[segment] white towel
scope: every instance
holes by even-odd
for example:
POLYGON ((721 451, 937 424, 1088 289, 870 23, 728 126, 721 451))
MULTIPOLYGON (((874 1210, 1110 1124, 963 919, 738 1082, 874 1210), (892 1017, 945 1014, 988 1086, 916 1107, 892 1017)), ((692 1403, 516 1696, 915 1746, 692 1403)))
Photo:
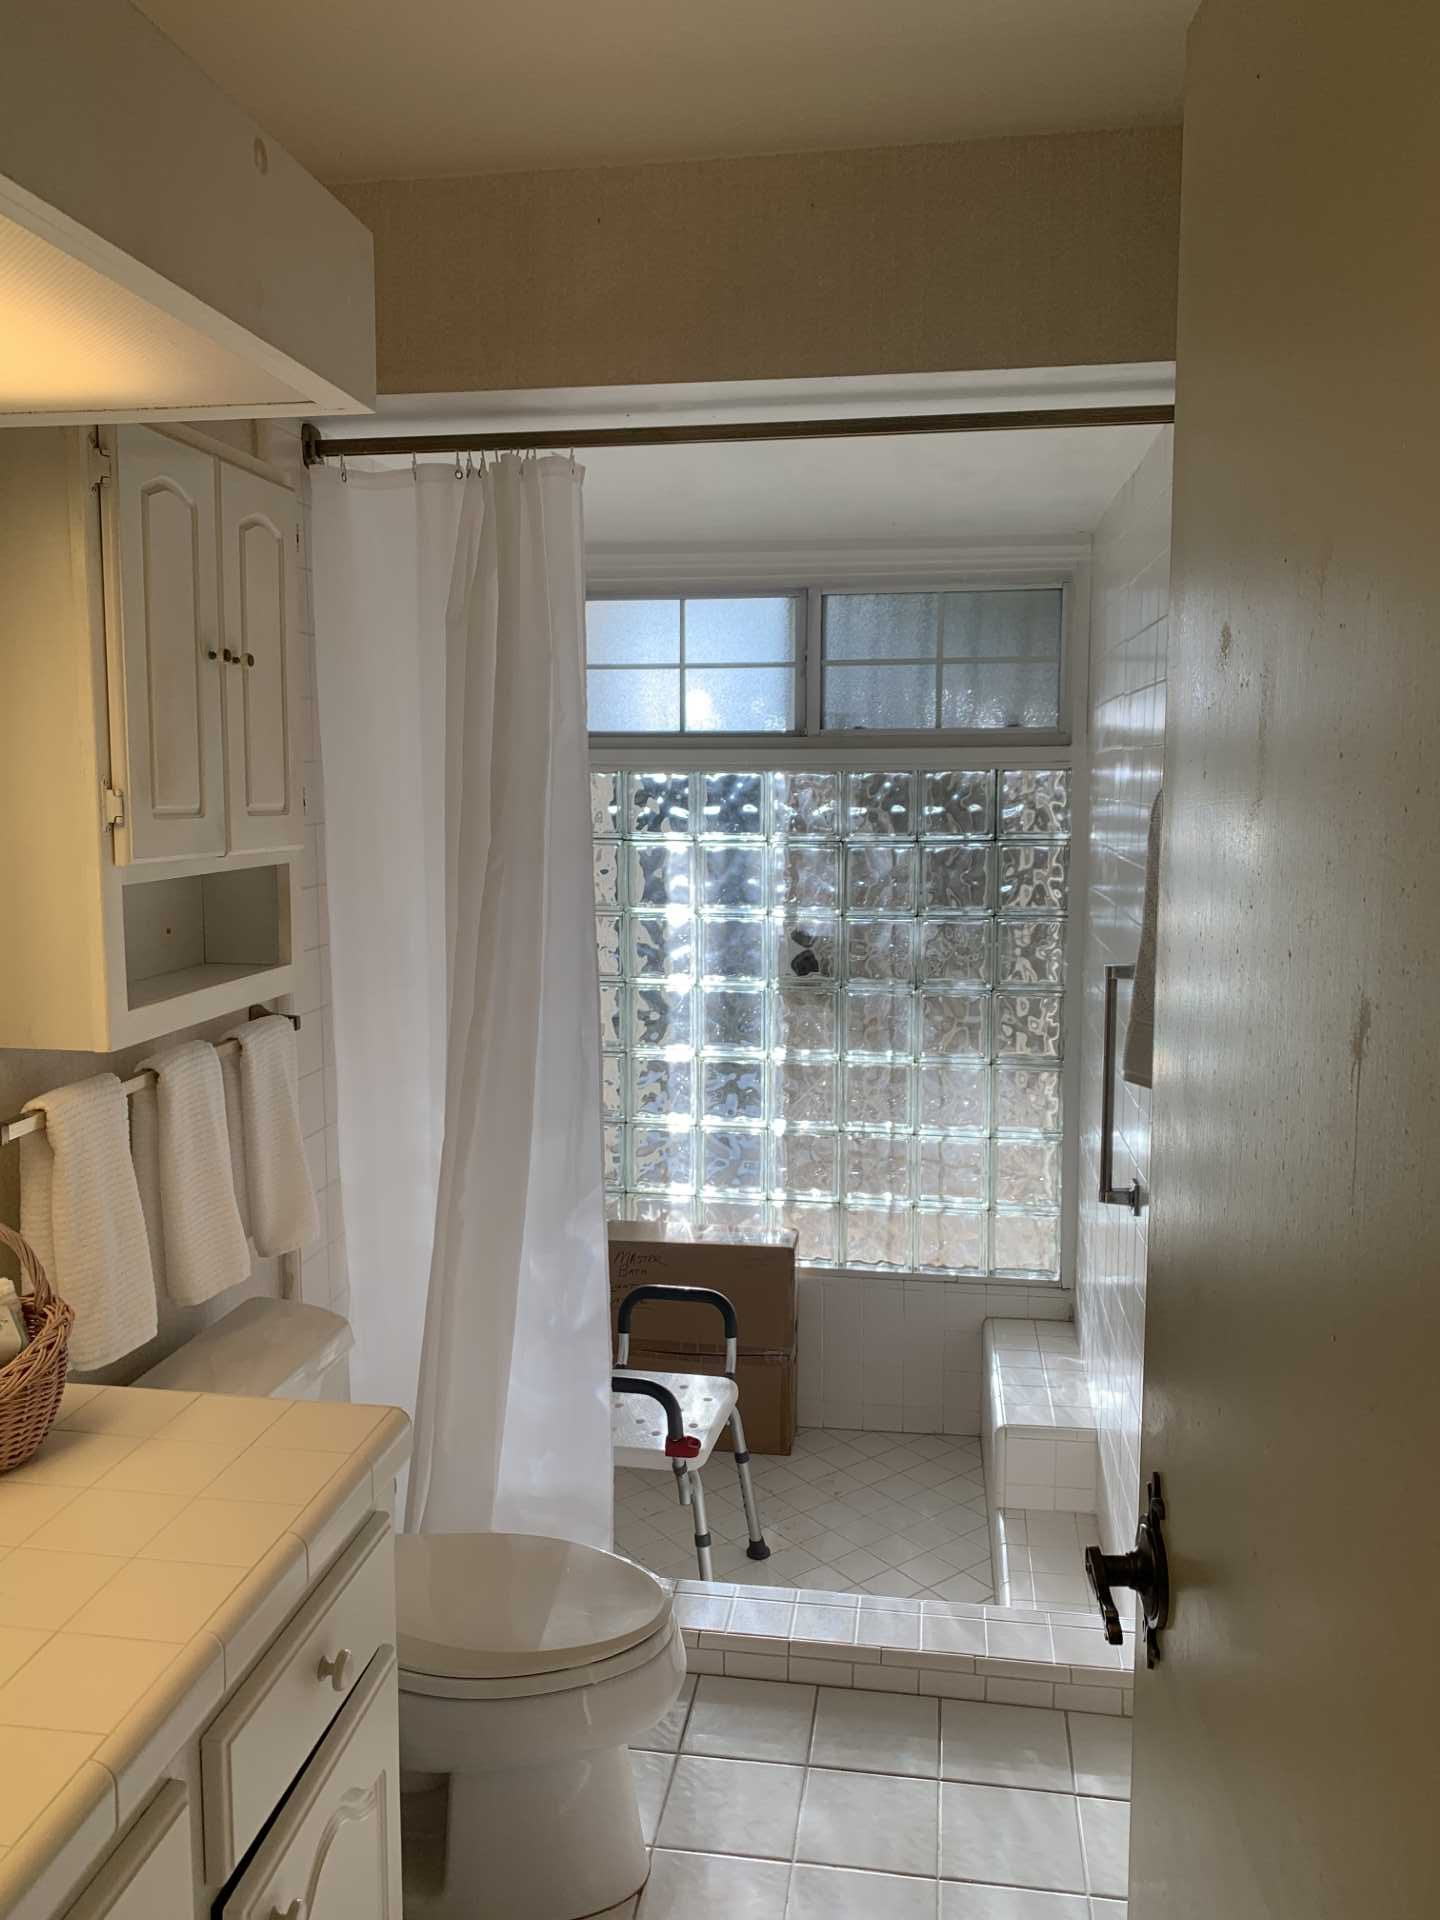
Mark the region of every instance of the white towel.
POLYGON ((242 1024, 229 1035, 240 1042, 239 1072, 251 1229, 256 1249, 261 1255, 275 1255, 301 1248, 318 1237, 319 1219, 305 1154, 298 1106, 298 1067, 293 1027, 287 1017, 270 1015, 242 1024))
MULTIPOLYGON (((157 1074, 156 1100, 159 1207, 165 1287, 173 1301, 194 1306, 248 1279, 252 1263, 234 1191, 221 1066, 213 1046, 199 1040, 176 1045, 140 1063, 157 1074)), ((148 1117, 142 1107, 136 1150, 141 1159, 149 1158, 148 1117)))
POLYGON ((1153 1085, 1154 1020, 1160 851, 1163 826, 1163 790, 1157 792, 1150 813, 1142 911, 1142 927, 1123 1053, 1122 1076, 1126 1082, 1148 1088, 1153 1085))
POLYGON ((157 1329, 157 1305, 144 1218, 130 1154, 127 1100, 117 1077, 103 1074, 29 1100, 25 1110, 45 1113, 46 1130, 21 1138, 21 1229, 40 1257, 51 1283, 76 1311, 76 1321, 69 1345, 70 1363, 79 1371, 90 1371, 119 1359, 154 1336, 157 1329))

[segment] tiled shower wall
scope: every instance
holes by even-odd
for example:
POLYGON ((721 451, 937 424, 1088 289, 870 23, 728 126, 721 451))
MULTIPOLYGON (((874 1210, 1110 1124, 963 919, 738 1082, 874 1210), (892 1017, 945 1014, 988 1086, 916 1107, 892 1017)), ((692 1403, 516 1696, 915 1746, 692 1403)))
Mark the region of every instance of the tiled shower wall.
MULTIPOLYGON (((1148 1215, 1098 1203, 1104 966, 1134 962, 1138 948, 1149 810, 1162 776, 1166 688, 1173 430, 1166 428, 1109 508, 1095 535, 1092 569, 1090 749, 1092 758, 1080 1070, 1081 1132, 1076 1317, 1098 1419, 1101 1468, 1100 1520, 1106 1551, 1132 1546, 1140 1491, 1140 1439, 1148 1215)), ((1114 1183, 1149 1186, 1150 1092, 1126 1084, 1116 1071, 1114 1183)), ((1129 989, 1121 987, 1121 1045, 1129 989)))
POLYGON ((1075 1295, 1059 1288, 1031 1289, 919 1277, 840 1274, 802 1270, 798 1276, 799 1357, 798 1413, 801 1426, 974 1436, 981 1431, 980 1412, 983 1323, 990 1317, 1070 1319, 1075 1295))

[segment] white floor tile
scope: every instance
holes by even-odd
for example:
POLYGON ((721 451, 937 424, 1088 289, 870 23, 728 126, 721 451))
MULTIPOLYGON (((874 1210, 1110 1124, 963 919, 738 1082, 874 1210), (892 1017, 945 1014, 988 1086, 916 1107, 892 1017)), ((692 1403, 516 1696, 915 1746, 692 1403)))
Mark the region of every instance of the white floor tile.
POLYGON ((648 1751, 673 1753, 678 1751, 696 1685, 695 1676, 688 1676, 683 1683, 676 1704, 662 1720, 633 1743, 636 1749, 648 1751))
POLYGON ((937 1920, 937 1886, 935 1881, 804 1864, 795 1866, 785 1920, 937 1920))
POLYGON ((943 1703, 941 1723, 942 1755, 942 1778, 979 1784, 1072 1792, 1072 1779, 1064 1713, 1047 1710, 950 1700, 943 1703))
POLYGON ((1090 1900, 1090 1920, 1127 1920, 1129 1904, 1125 1901, 1099 1898, 1090 1900))
POLYGON ((1091 1920, 1089 1904, 1084 1896, 1034 1891, 1024 1889, 943 1882, 941 1888, 940 1920, 1091 1920))
POLYGON ((1130 1720, 1087 1713, 1072 1713, 1068 1718, 1076 1792, 1095 1797, 1129 1800, 1131 1793, 1133 1730, 1130 1720))
POLYGON ((804 1777, 803 1768, 682 1755, 676 1762, 657 1842, 666 1849, 789 1860, 793 1853, 804 1777))
POLYGON ((672 1753, 635 1751, 631 1756, 643 1836, 647 1846, 654 1844, 661 1813, 675 1763, 675 1757, 672 1753))
POLYGON ((682 1751, 688 1754, 765 1761, 804 1763, 808 1755, 817 1689, 811 1686, 704 1676, 698 1684, 683 1737, 682 1751))
POLYGON ((1128 1862, 1130 1809, 1128 1803, 1109 1799, 1081 1798, 1078 1803, 1090 1893, 1119 1899, 1128 1895, 1128 1862))
MULTIPOLYGON (((745 1519, 723 1461, 706 1475, 716 1574, 764 1585, 821 1585, 812 1568, 824 1569, 823 1581, 880 1593, 936 1595, 941 1584, 962 1577, 973 1583, 952 1597, 985 1601, 995 1594, 977 1442, 969 1438, 875 1432, 844 1439, 831 1429, 802 1429, 790 1458, 757 1457, 753 1469, 763 1524, 775 1553, 762 1567, 745 1560, 745 1519)), ((674 1576, 692 1573, 691 1519, 654 1475, 621 1469, 615 1483, 617 1545, 653 1570, 674 1576)))
POLYGON ((787 1863, 658 1850, 653 1854, 650 1877, 639 1905, 639 1920, 722 1920, 784 1920, 790 1868, 787 1863))
POLYGON ((933 1876, 936 1870, 937 1790, 933 1782, 869 1774, 825 1771, 813 1767, 808 1774, 795 1857, 811 1863, 855 1867, 888 1873, 933 1876))
POLYGON ((814 1766, 935 1779, 938 1765, 939 1702, 933 1699, 826 1688, 818 1696, 811 1760, 814 1766))
POLYGON ((1080 1892, 1086 1889, 1075 1800, 1068 1795, 945 1782, 941 1788, 941 1872, 944 1877, 1047 1890, 1080 1892))

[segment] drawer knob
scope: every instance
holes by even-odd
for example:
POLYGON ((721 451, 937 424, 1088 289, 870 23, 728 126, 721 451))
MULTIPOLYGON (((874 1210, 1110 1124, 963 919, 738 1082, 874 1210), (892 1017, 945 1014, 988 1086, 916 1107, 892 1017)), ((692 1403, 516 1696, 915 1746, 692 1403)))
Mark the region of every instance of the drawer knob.
MULTIPOLYGON (((345 1691, 346 1677, 352 1658, 352 1654, 350 1648, 342 1648, 331 1658, 322 1658, 318 1663, 316 1677, 320 1682, 329 1679, 334 1691, 338 1693, 345 1691)), ((290 1915, 285 1915, 280 1920, 290 1920, 290 1915)))

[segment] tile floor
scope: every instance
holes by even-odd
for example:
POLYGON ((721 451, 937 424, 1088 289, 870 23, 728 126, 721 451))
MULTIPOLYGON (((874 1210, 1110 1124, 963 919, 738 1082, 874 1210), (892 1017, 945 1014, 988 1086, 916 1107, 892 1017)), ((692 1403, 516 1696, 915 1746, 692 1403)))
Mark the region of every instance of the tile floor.
MULTIPOLYGON (((790 1458, 756 1456, 751 1467, 772 1558, 756 1563, 745 1557, 745 1524, 730 1456, 716 1453, 706 1470, 705 1483, 716 1580, 748 1585, 1030 1607, 1090 1608, 1083 1566, 1083 1545, 1100 1537, 1093 1514, 1003 1512, 995 1517, 1001 1564, 992 1563, 992 1533, 978 1439, 803 1428, 790 1458)), ((615 1474, 615 1546, 658 1574, 692 1579, 696 1572, 690 1511, 679 1507, 668 1475, 621 1469, 615 1474)))
MULTIPOLYGON (((751 1469, 772 1558, 756 1563, 745 1557, 745 1524, 730 1456, 717 1453, 705 1471, 705 1486, 716 1579, 763 1585, 983 1603, 995 1599, 989 1521, 978 1439, 802 1428, 790 1458, 755 1456, 751 1469)), ((676 1578, 695 1575, 691 1514, 679 1506, 667 1475, 620 1469, 616 1475, 616 1547, 658 1573, 676 1578)))
POLYGON ((1104 1716, 706 1676, 688 1683, 677 1709, 639 1745, 633 1757, 652 1869, 645 1892, 606 1917, 610 1920, 1123 1920, 1126 1913, 1131 1728, 1129 1722, 1104 1716))

